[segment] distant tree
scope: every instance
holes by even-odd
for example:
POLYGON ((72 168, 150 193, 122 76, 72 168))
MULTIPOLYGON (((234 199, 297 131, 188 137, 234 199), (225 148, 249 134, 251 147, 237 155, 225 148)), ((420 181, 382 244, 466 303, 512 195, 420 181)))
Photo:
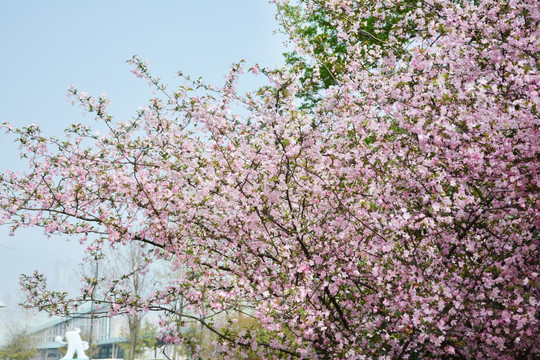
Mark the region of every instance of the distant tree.
POLYGON ((37 355, 37 349, 34 341, 31 337, 26 330, 18 330, 10 334, 6 345, 2 348, 0 348, 0 359, 11 360, 28 360, 32 358, 37 355))
POLYGON ((144 325, 138 327, 135 340, 133 340, 134 336, 133 327, 129 326, 123 334, 125 336, 129 339, 129 342, 120 344, 121 348, 123 348, 126 360, 134 359, 137 356, 143 355, 145 351, 149 349, 153 349, 156 347, 158 339, 158 331, 156 326, 145 320, 144 325))
MULTIPOLYGON (((83 341, 87 341, 88 343, 88 349, 84 350, 85 354, 91 359, 94 359, 99 353, 99 346, 97 345, 97 341, 94 337, 91 331, 91 326, 87 331, 81 332, 80 336, 83 341)), ((64 355, 67 350, 67 347, 62 347, 64 353, 64 355)), ((95 319, 90 319, 93 320, 95 319)))
MULTIPOLYGON (((155 288, 155 280, 152 275, 146 268, 147 264, 144 258, 144 251, 140 245, 134 243, 130 243, 125 246, 105 247, 91 253, 83 267, 84 276, 87 287, 87 293, 92 304, 91 317, 104 316, 103 307, 96 311, 93 304, 109 305, 113 303, 109 297, 111 284, 110 279, 122 274, 119 281, 113 285, 118 296, 131 297, 138 299, 155 288)), ((133 360, 141 348, 141 330, 149 331, 148 323, 144 329, 141 328, 145 312, 138 308, 137 310, 123 313, 127 320, 127 330, 124 334, 128 340, 128 346, 123 346, 128 360, 133 360)), ((91 331, 88 339, 94 339, 91 331)))
MULTIPOLYGON (((284 54, 286 63, 291 71, 301 74, 300 78, 301 86, 297 96, 303 100, 302 108, 313 108, 324 97, 321 91, 339 84, 350 69, 349 65, 355 61, 357 54, 350 51, 349 46, 362 46, 361 53, 365 60, 363 66, 367 68, 379 66, 378 59, 366 56, 369 52, 380 51, 385 55, 401 58, 407 53, 410 42, 414 39, 420 29, 413 24, 402 21, 412 12, 423 5, 416 0, 409 0, 377 3, 370 0, 332 2, 317 0, 285 0, 277 2, 278 17, 284 32, 290 36, 290 41, 295 45, 295 49, 284 54)), ((434 16, 426 13, 426 18, 434 16)))

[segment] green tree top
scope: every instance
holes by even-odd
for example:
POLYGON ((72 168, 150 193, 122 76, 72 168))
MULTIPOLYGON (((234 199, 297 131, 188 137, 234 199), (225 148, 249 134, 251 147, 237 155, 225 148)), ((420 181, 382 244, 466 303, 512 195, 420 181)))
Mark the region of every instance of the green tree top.
POLYGON ((0 349, 0 359, 19 360, 27 360, 32 358, 37 354, 37 350, 34 344, 33 340, 29 335, 26 330, 20 330, 11 334, 7 344, 4 348, 0 349))
POLYGON ((362 0, 349 4, 345 1, 335 5, 323 0, 306 0, 294 1, 286 0, 277 3, 278 17, 285 32, 290 36, 297 49, 284 54, 287 64, 295 71, 301 73, 302 90, 299 94, 305 108, 313 108, 319 100, 319 92, 337 84, 347 72, 347 65, 351 62, 348 46, 361 46, 365 60, 365 66, 369 68, 376 67, 378 63, 368 55, 373 51, 387 55, 390 51, 397 59, 405 54, 407 46, 421 29, 403 21, 408 13, 418 8, 418 1, 408 0, 387 4, 369 0, 362 0), (336 26, 336 20, 340 20, 340 27, 336 26))

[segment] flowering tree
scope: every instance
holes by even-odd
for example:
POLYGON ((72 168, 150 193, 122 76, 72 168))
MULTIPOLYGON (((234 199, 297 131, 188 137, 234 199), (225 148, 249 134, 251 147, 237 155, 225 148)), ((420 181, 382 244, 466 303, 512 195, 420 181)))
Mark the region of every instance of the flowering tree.
MULTIPOLYGON (((539 117, 539 9, 535 0, 508 0, 464 1, 426 0, 406 11, 388 28, 395 6, 411 2, 397 0, 373 3, 341 1, 305 1, 302 9, 308 14, 324 7, 325 19, 336 28, 339 41, 346 45, 342 71, 333 86, 316 88, 320 97, 313 109, 303 111, 296 96, 303 90, 297 71, 249 69, 267 75, 271 85, 252 94, 238 95, 234 86, 243 66, 234 65, 224 86, 216 90, 199 82, 188 82, 171 92, 149 73, 147 63, 133 58, 134 73, 163 93, 130 121, 116 123, 106 111, 108 100, 71 89, 70 95, 110 129, 101 137, 80 123, 66 130, 66 139, 42 137, 37 126, 14 130, 30 163, 27 174, 5 173, 2 178, 2 221, 16 228, 41 225, 47 232, 94 238, 87 251, 98 251, 103 243, 147 243, 145 261, 165 260, 178 275, 167 286, 144 298, 125 295, 121 279, 111 279, 103 300, 112 304, 111 313, 161 309, 175 319, 195 320, 217 336, 215 352, 226 358, 238 354, 268 358, 534 358, 540 356, 539 329, 540 218, 538 209, 539 117), (366 46, 356 34, 368 18, 373 37, 384 31, 384 46, 366 46), (238 328, 222 314, 241 312, 255 319, 258 326, 238 328), (178 310, 178 298, 188 307, 178 310)), ((77 305, 64 294, 47 291, 41 274, 23 278, 30 305, 59 314, 77 305)), ((180 341, 177 324, 162 318, 164 340, 180 341)), ((312 67, 314 82, 323 65, 314 59, 312 67)), ((86 287, 80 300, 91 297, 92 286, 86 287)), ((298 47, 309 58, 309 47, 298 47)))
MULTIPOLYGON (((93 304, 108 303, 108 289, 112 276, 121 282, 122 297, 140 298, 158 287, 159 282, 155 275, 156 269, 149 266, 149 262, 145 260, 144 250, 139 243, 131 242, 124 246, 111 248, 107 246, 100 247, 100 251, 93 252, 92 256, 87 257, 81 266, 83 281, 87 285, 88 300, 91 304, 90 316, 91 320, 108 313, 107 307, 94 307, 93 304)), ((120 345, 126 350, 126 360, 134 360, 136 355, 140 354, 149 342, 145 339, 144 331, 149 332, 148 325, 143 330, 143 320, 145 313, 141 311, 137 311, 126 314, 125 318, 127 325, 123 332, 128 342, 120 345)), ((90 348, 92 348, 93 332, 91 327, 88 339, 90 348)))

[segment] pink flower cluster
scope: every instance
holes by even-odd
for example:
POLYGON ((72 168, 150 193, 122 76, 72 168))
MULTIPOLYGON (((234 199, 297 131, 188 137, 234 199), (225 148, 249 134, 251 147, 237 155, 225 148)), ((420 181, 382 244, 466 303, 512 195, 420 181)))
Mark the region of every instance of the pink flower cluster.
MULTIPOLYGON (((64 139, 42 137, 37 127, 8 131, 17 135, 30 166, 25 174, 6 173, 1 177, 0 220, 14 227, 41 226, 48 232, 102 238, 113 243, 142 242, 148 245, 147 261, 167 261, 175 275, 165 287, 143 300, 110 293, 114 313, 143 309, 164 311, 165 340, 180 342, 175 323, 194 320, 220 336, 216 351, 250 351, 264 358, 334 359, 397 358, 442 358, 507 359, 540 357, 540 242, 539 238, 540 86, 538 41, 540 9, 536 0, 501 0, 467 1, 423 0, 413 7, 411 1, 379 1, 368 11, 358 1, 325 1, 327 14, 347 49, 347 72, 330 88, 319 94, 321 99, 314 111, 299 109, 296 95, 301 89, 296 74, 285 69, 270 71, 252 67, 270 78, 272 86, 253 94, 237 95, 236 82, 242 64, 233 66, 224 86, 219 90, 186 78, 187 84, 171 95, 150 73, 147 65, 134 57, 135 74, 153 84, 164 98, 152 100, 132 121, 114 123, 106 112, 106 101, 70 90, 80 104, 108 124, 110 131, 100 138, 84 125, 74 124, 64 139), (368 48, 356 38, 358 27, 368 19, 389 19, 396 7, 411 5, 383 46, 368 48), (253 318, 259 326, 241 330, 222 315, 241 312, 253 318), (411 35, 404 53, 403 38, 411 35)), ((29 304, 55 311, 65 298, 47 291, 37 275, 25 279, 29 304)), ((319 1, 306 1, 305 12, 313 11, 319 1)))

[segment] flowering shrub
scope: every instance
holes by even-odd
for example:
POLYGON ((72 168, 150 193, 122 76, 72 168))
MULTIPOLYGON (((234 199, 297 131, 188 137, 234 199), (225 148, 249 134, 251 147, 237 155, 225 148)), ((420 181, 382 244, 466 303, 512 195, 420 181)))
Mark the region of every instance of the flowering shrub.
MULTIPOLYGON (((214 351, 224 357, 240 354, 270 358, 334 359, 391 358, 539 358, 539 167, 539 8, 536 0, 445 1, 423 0, 403 13, 390 30, 386 26, 396 7, 409 1, 362 2, 342 1, 304 1, 307 14, 321 6, 345 48, 344 69, 334 85, 317 89, 318 102, 308 110, 299 107, 297 94, 302 91, 302 75, 293 70, 252 69, 267 75, 271 85, 252 94, 238 95, 234 86, 243 66, 234 65, 224 86, 215 90, 199 82, 187 83, 171 92, 148 72, 148 64, 133 58, 134 72, 162 93, 131 121, 117 122, 106 112, 108 101, 70 89, 71 97, 108 126, 110 132, 99 136, 80 123, 66 130, 66 139, 44 138, 36 126, 15 130, 30 168, 26 174, 5 173, 2 177, 1 203, 2 221, 15 228, 41 225, 47 232, 94 238, 88 250, 97 252, 104 242, 146 244, 146 261, 165 260, 177 274, 169 284, 147 298, 137 298, 121 291, 122 279, 110 279, 103 301, 114 303, 113 311, 160 310, 172 315, 161 322, 170 342, 180 341, 174 321, 195 320, 218 336, 214 351), (220 314, 239 311, 255 318, 260 326, 241 329, 220 320, 220 314), (375 38, 380 28, 387 32, 383 45, 365 45, 355 33, 368 18, 375 38), (176 305, 179 299, 189 308, 180 311, 176 305)), ((73 304, 60 294, 47 291, 40 274, 26 278, 29 305, 62 313, 73 304)), ((90 280, 82 298, 90 298, 94 284, 90 280)), ((312 65, 314 81, 321 66, 315 59, 312 65)), ((301 47, 309 59, 309 47, 301 47)))

